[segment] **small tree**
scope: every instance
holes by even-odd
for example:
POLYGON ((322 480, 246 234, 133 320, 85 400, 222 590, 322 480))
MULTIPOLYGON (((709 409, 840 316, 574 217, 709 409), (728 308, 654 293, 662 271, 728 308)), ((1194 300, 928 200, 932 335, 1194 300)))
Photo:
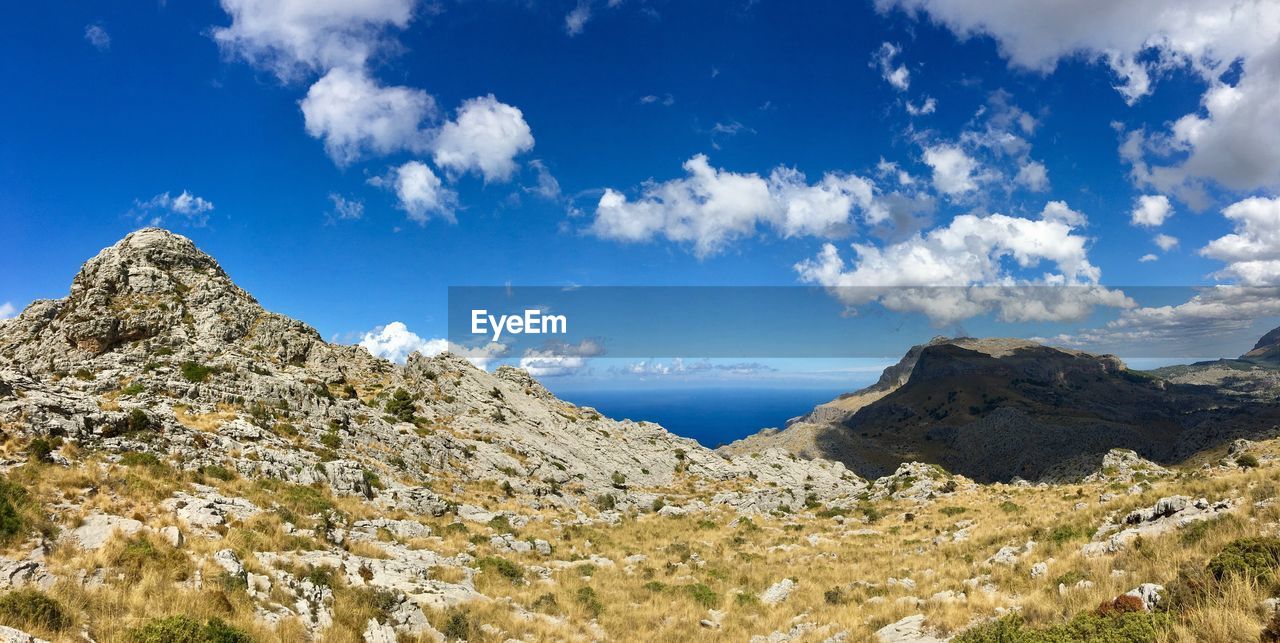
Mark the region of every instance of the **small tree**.
POLYGON ((397 388, 385 405, 385 410, 398 421, 405 422, 411 422, 414 420, 415 404, 410 393, 402 388, 397 388))

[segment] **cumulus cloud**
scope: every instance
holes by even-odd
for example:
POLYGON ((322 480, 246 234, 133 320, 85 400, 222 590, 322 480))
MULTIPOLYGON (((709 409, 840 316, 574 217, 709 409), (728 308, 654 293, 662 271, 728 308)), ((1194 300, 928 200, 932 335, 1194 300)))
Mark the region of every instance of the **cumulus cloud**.
POLYGON ((939 144, 924 148, 923 160, 932 170, 932 179, 934 187, 940 192, 952 197, 964 195, 977 189, 978 185, 975 175, 979 163, 957 145, 939 144))
POLYGON ((1166 252, 1175 248, 1179 244, 1179 240, 1175 237, 1165 234, 1157 234, 1153 239, 1156 244, 1161 250, 1166 252))
POLYGON ((884 42, 874 54, 872 64, 879 68, 882 78, 898 91, 905 91, 909 88, 910 80, 910 74, 905 65, 895 63, 895 59, 902 51, 900 47, 892 43, 884 42))
POLYGON ((409 330, 403 322, 393 321, 363 334, 358 344, 374 355, 399 363, 404 363, 411 354, 416 352, 425 357, 432 357, 447 351, 465 357, 478 368, 485 368, 494 361, 505 355, 507 349, 504 345, 496 343, 474 348, 464 347, 453 344, 442 338, 426 339, 409 330))
POLYGON ((0 320, 4 320, 12 318, 18 313, 17 309, 12 302, 5 301, 7 302, 0 303, 0 320))
POLYGON ((1280 28, 1280 4, 1264 0, 1227 0, 1219 3, 1196 0, 1140 0, 1118 3, 1095 2, 1085 7, 1071 0, 1029 3, 1018 0, 876 0, 881 11, 899 6, 910 13, 927 15, 961 37, 990 35, 1012 66, 1049 73, 1061 59, 1082 55, 1107 65, 1120 81, 1117 87, 1125 100, 1131 104, 1154 89, 1156 75, 1181 64, 1198 73, 1207 85, 1200 110, 1175 120, 1168 134, 1183 154, 1150 176, 1165 181, 1159 190, 1173 192, 1172 184, 1208 179, 1238 191, 1280 186, 1280 129, 1270 124, 1280 107, 1280 28), (1229 71, 1238 63, 1240 72, 1232 83, 1229 71))
POLYGON ((1252 327, 1256 319, 1280 315, 1280 289, 1273 287, 1258 287, 1223 285, 1201 289, 1184 303, 1173 305, 1136 307, 1121 311, 1119 317, 1102 327, 1056 336, 1054 341, 1098 351, 1153 355, 1204 356, 1254 339, 1252 327))
POLYGON ((306 130, 312 137, 323 140, 326 152, 340 166, 345 166, 373 154, 385 155, 398 150, 422 150, 426 140, 422 127, 423 122, 436 114, 435 100, 423 90, 406 87, 386 87, 376 82, 362 69, 334 68, 312 86, 300 103, 306 130))
POLYGON ((184 190, 175 197, 169 191, 159 194, 147 200, 135 200, 131 213, 137 221, 153 225, 160 225, 170 219, 170 215, 176 215, 190 225, 201 227, 207 224, 209 213, 214 210, 214 203, 184 190))
POLYGON ((557 377, 575 374, 587 368, 589 363, 588 358, 604 355, 604 348, 598 341, 587 339, 576 344, 554 343, 542 348, 527 349, 519 362, 519 367, 525 370, 535 377, 557 377))
POLYGON ((1039 192, 1047 190, 1049 186, 1047 170, 1044 164, 1038 161, 1029 160, 1022 165, 1016 177, 1017 182, 1032 191, 1039 192))
POLYGON ((455 221, 454 208, 456 201, 456 194, 443 185, 442 181, 426 164, 419 161, 409 161, 394 169, 388 177, 379 177, 370 181, 375 185, 391 189, 395 192, 400 206, 407 214, 410 219, 421 224, 426 222, 434 215, 440 216, 450 221, 455 221))
POLYGON ((1009 321, 1080 319, 1097 306, 1126 306, 1132 303, 1121 293, 1099 286, 1100 271, 1088 261, 1085 237, 1073 233, 1073 227, 1061 220, 1043 219, 1036 220, 995 214, 987 216, 960 215, 947 225, 884 247, 858 243, 852 245, 856 258, 847 264, 833 244, 827 243, 816 257, 797 263, 794 268, 802 281, 828 287, 838 299, 854 308, 875 301, 895 311, 923 313, 939 324, 949 323, 993 311, 1009 321), (1057 268, 1034 279, 1020 279, 1013 269, 1028 271, 1047 263, 1057 268))
POLYGON ((1073 209, 1064 201, 1057 200, 1046 203, 1041 213, 1041 218, 1047 221, 1059 222, 1073 228, 1078 228, 1087 225, 1087 219, 1084 214, 1073 209))
POLYGON ((1131 223, 1138 226, 1155 227, 1160 227, 1171 214, 1172 208, 1169 199, 1163 195, 1142 195, 1136 201, 1131 213, 1131 223))
POLYGON ((1158 259, 1157 255, 1149 253, 1140 257, 1138 261, 1142 263, 1145 263, 1157 261, 1158 259))
POLYGON ((507 181, 515 170, 515 156, 533 148, 534 140, 529 126, 518 108, 500 102, 492 95, 466 100, 459 109, 455 119, 444 124, 438 132, 432 145, 434 162, 441 168, 458 172, 477 171, 488 181, 507 181))
POLYGON ((607 188, 598 203, 590 232, 603 238, 633 242, 645 241, 661 236, 676 242, 692 244, 696 255, 705 256, 719 252, 731 241, 756 234, 761 226, 768 226, 783 236, 835 236, 848 233, 855 224, 854 215, 860 213, 872 224, 891 220, 895 215, 877 196, 873 181, 852 174, 828 173, 815 183, 809 183, 804 175, 796 169, 777 167, 767 178, 754 173, 739 173, 712 167, 707 157, 699 154, 682 165, 688 176, 663 182, 650 181, 642 187, 640 199, 632 200, 619 191, 607 188))
POLYGON ((104 52, 110 50, 111 40, 110 35, 101 25, 95 24, 85 26, 84 37, 87 42, 100 51, 104 52))
POLYGON ((326 153, 342 167, 370 157, 403 151, 430 152, 439 168, 458 172, 477 171, 488 181, 509 179, 515 166, 514 157, 533 147, 533 136, 519 109, 497 101, 491 94, 463 102, 455 119, 439 125, 435 98, 420 88, 384 85, 371 74, 375 55, 400 49, 391 32, 406 28, 413 17, 416 0, 353 0, 340 2, 300 0, 222 0, 222 7, 232 18, 231 26, 215 28, 212 35, 226 53, 273 72, 285 83, 320 75, 299 103, 308 135, 323 141, 326 153))
POLYGON ((1232 204, 1223 210, 1223 214, 1233 225, 1234 231, 1210 242, 1199 252, 1204 256, 1225 262, 1228 266, 1214 275, 1220 278, 1233 279, 1248 285, 1280 285, 1280 198, 1251 197, 1232 204))
POLYGON ((221 0, 222 9, 233 19, 231 25, 213 29, 213 38, 225 53, 243 59, 253 65, 270 70, 283 81, 290 81, 310 73, 323 72, 336 67, 361 68, 375 53, 395 46, 386 34, 389 29, 404 29, 412 19, 416 0, 352 0, 330 1, 300 0, 221 0))

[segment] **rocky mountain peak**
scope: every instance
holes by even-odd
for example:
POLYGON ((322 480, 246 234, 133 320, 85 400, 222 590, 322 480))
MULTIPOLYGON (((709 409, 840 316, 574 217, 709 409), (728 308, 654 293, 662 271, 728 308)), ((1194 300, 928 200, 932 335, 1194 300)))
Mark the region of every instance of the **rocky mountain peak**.
MULTIPOLYGON (((66 370, 88 359, 133 347, 139 353, 165 346, 172 350, 183 347, 199 352, 217 352, 226 344, 244 339, 268 315, 253 297, 238 287, 214 259, 197 248, 190 239, 163 229, 147 228, 133 232, 87 261, 74 279, 66 299, 36 301, 16 319, 0 328, 0 351, 34 370, 66 370)), ((319 337, 306 326, 280 318, 275 325, 299 332, 287 333, 295 337, 273 337, 271 342, 256 342, 262 345, 307 343, 319 337)))

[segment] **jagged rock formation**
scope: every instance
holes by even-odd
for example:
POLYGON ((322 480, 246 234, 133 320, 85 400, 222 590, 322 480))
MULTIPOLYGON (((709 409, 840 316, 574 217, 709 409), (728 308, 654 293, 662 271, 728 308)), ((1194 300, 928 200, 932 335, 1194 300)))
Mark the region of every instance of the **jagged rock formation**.
POLYGON ((801 457, 834 459, 867 478, 886 475, 906 461, 935 463, 979 481, 1081 478, 1106 466, 1102 459, 1114 448, 1133 450, 1138 457, 1165 463, 1176 462, 1239 437, 1268 433, 1280 417, 1274 405, 1248 404, 1258 400, 1190 381, 1131 371, 1115 356, 1096 355, 1011 339, 936 338, 927 344, 914 347, 874 385, 823 405, 782 431, 766 431, 721 448, 721 453, 740 454, 768 448, 785 450, 801 457))
POLYGON ((339 492, 441 508, 434 492, 400 482, 401 478, 483 480, 508 485, 532 505, 576 506, 594 494, 612 493, 616 507, 647 506, 680 475, 713 482, 742 481, 746 487, 717 497, 763 510, 802 503, 811 494, 832 501, 858 493, 864 484, 837 464, 778 459, 762 469, 749 462, 731 462, 652 423, 608 420, 593 410, 560 402, 524 371, 504 366, 490 374, 455 356, 413 357, 402 367, 370 355, 361 347, 328 344, 307 325, 267 311, 232 281, 219 265, 185 238, 160 229, 141 229, 85 263, 66 299, 36 302, 0 328, 0 384, 7 393, 0 401, 0 419, 29 433, 57 435, 110 448, 155 452, 178 459, 187 468, 229 465, 244 476, 267 476, 301 484, 324 483, 339 492), (397 391, 404 391, 395 415, 386 411, 397 391), (369 474, 376 475, 386 488, 375 494, 369 474))

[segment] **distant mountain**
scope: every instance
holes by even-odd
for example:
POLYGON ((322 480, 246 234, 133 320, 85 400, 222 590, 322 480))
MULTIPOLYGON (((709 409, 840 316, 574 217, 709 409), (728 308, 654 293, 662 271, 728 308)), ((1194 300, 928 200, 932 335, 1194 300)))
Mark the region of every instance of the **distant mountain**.
MULTIPOLYGON (((766 448, 781 448, 802 457, 837 459, 863 476, 878 477, 909 461, 931 462, 980 481, 1034 480, 1077 468, 1081 476, 1096 468, 1105 453, 1112 448, 1131 449, 1149 459, 1165 463, 1176 462, 1231 439, 1269 433, 1280 415, 1276 405, 1239 395, 1221 385, 1179 381, 1128 369, 1117 357, 1051 347, 1016 339, 939 338, 912 348, 900 362, 887 370, 876 384, 826 403, 782 430, 764 432, 721 448, 723 454, 740 455, 766 448)), ((1273 331, 1258 346, 1265 351, 1280 334, 1273 331)))

